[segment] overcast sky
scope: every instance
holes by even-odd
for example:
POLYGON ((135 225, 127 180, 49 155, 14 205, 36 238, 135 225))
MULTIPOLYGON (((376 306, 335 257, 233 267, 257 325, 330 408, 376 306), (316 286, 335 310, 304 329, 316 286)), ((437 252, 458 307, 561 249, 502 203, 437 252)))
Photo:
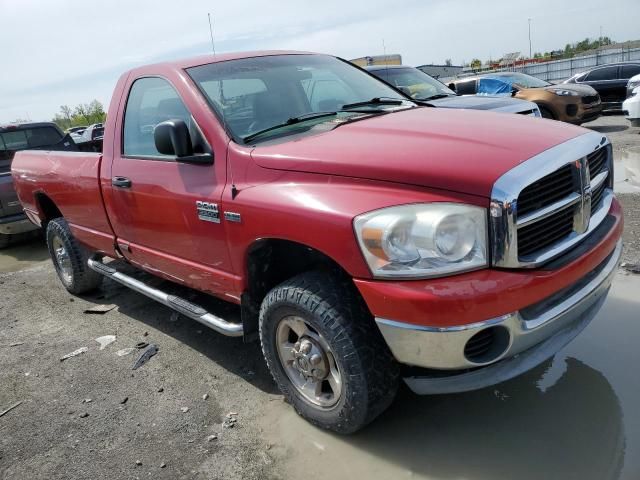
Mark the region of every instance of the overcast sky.
POLYGON ((528 53, 527 18, 532 18, 532 40, 534 52, 563 48, 565 44, 589 37, 596 38, 600 31, 617 41, 640 39, 640 0, 577 0, 569 2, 554 0, 534 0, 526 6, 512 0, 495 0, 480 2, 476 0, 321 0, 235 0, 231 1, 169 0, 103 0, 99 2, 83 0, 0 0, 0 124, 18 119, 49 120, 64 103, 71 106, 97 98, 107 108, 113 87, 119 75, 128 68, 150 62, 209 53, 211 48, 207 12, 214 16, 214 33, 217 52, 265 49, 296 49, 334 54, 346 58, 381 54, 383 38, 387 53, 401 53, 405 64, 443 63, 449 57, 456 64, 478 57, 483 60, 515 51, 528 53))

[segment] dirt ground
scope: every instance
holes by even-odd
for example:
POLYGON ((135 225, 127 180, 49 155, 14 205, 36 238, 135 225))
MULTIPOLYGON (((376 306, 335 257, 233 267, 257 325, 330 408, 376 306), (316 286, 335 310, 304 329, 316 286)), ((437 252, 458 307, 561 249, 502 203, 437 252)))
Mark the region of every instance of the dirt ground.
MULTIPOLYGON (((640 471, 640 387, 635 366, 640 359, 636 340, 640 330, 640 275, 619 273, 603 310, 582 335, 550 361, 510 382, 473 393, 420 398, 403 389, 391 409, 371 426, 354 436, 342 437, 322 432, 299 419, 278 393, 265 366, 258 345, 223 337, 140 295, 110 282, 94 296, 72 297, 60 286, 41 241, 36 240, 0 252, 0 413, 21 402, 0 418, 0 479, 290 479, 416 478, 433 479, 639 479, 640 471), (131 369, 140 353, 138 342, 156 345, 160 351, 137 370, 131 369), (116 340, 102 348, 96 338, 114 335, 116 340), (84 347, 88 350, 61 362, 63 356, 84 347), (104 313, 85 313, 101 305, 104 313)), ((640 129, 630 129, 622 117, 604 117, 588 126, 611 137, 616 153, 616 189, 625 208, 625 262, 640 262, 640 129)))

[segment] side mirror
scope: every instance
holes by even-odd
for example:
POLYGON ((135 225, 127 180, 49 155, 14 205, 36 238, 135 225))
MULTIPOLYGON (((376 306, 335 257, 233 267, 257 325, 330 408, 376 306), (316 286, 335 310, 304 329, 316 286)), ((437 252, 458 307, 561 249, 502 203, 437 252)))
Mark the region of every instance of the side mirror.
POLYGON ((183 120, 177 119, 163 121, 154 127, 154 139, 156 148, 159 153, 166 155, 172 155, 176 157, 176 161, 187 163, 208 164, 213 163, 213 157, 210 153, 194 154, 191 138, 187 124, 183 120))

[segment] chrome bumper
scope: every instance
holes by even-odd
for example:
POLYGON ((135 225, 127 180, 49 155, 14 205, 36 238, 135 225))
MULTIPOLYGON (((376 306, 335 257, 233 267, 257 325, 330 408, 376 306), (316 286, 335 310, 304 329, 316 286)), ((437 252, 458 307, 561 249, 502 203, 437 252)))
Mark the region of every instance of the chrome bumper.
POLYGON ((380 318, 375 318, 382 334, 396 359, 403 364, 439 370, 466 370, 466 373, 454 372, 443 372, 433 377, 413 377, 405 380, 414 391, 421 394, 458 392, 481 388, 510 379, 537 365, 553 355, 571 341, 591 320, 603 303, 616 271, 622 251, 622 243, 618 242, 614 251, 595 271, 566 291, 561 293, 561 299, 554 296, 532 307, 474 324, 443 328, 423 327, 380 318), (465 354, 465 346, 472 337, 482 331, 496 326, 496 331, 502 332, 502 342, 492 356, 485 361, 468 358, 465 354))
POLYGON ((0 219, 0 234, 9 235, 23 233, 38 229, 39 227, 31 222, 26 216, 25 214, 19 214, 1 218, 0 219))

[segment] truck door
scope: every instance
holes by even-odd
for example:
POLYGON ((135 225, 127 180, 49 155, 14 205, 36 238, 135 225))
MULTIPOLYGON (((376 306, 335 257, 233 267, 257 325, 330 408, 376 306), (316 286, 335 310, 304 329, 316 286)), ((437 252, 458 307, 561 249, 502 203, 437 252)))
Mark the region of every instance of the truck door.
POLYGON ((219 203, 225 185, 226 167, 226 144, 220 140, 212 147, 202 134, 200 127, 175 88, 166 79, 157 77, 144 77, 136 80, 130 86, 124 112, 116 123, 109 199, 105 200, 120 250, 129 260, 147 270, 186 285, 224 297, 234 290, 229 255, 224 231, 225 223, 220 221, 219 203), (176 157, 161 154, 155 147, 153 128, 159 123, 171 119, 179 119, 186 122, 191 132, 213 151, 214 159, 212 164, 181 163, 176 157))

